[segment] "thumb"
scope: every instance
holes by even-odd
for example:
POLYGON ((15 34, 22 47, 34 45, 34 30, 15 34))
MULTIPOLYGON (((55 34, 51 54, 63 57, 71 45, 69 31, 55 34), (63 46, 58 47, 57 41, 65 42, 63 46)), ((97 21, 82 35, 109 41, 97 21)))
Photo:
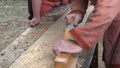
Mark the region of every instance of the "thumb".
POLYGON ((74 24, 75 26, 79 24, 82 19, 81 15, 76 15, 75 18, 74 24))

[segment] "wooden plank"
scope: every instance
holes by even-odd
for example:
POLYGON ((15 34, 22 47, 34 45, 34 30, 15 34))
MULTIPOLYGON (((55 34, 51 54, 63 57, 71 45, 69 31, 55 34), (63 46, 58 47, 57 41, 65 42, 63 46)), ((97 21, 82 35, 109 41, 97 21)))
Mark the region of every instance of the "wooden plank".
POLYGON ((0 66, 4 68, 8 68, 18 57, 32 45, 45 31, 53 24, 54 24, 55 21, 66 12, 69 10, 70 5, 68 3, 67 5, 56 7, 57 8, 51 11, 47 14, 41 18, 41 21, 43 22, 40 22, 41 24, 35 27, 26 29, 23 33, 14 40, 12 41, 14 42, 10 42, 12 43, 7 46, 9 47, 7 47, 3 50, 0 52, 0 66), (56 11, 63 9, 62 10, 64 11, 56 12, 56 11), (65 8, 62 8, 63 7, 65 8))
POLYGON ((54 24, 55 21, 66 12, 69 10, 70 4, 66 4, 68 5, 61 5, 61 6, 54 8, 56 9, 51 10, 51 11, 41 18, 41 22, 42 21, 40 25, 36 27, 32 28, 28 28, 24 33, 21 34, 23 35, 18 36, 10 45, 9 44, 7 48, 0 52, 0 66, 4 68, 8 68, 22 53, 28 49, 26 48, 29 48, 42 34, 53 24, 54 24), (63 11, 60 10, 62 9, 63 11), (61 11, 59 12, 56 11, 61 11))
MULTIPOLYGON (((57 21, 56 22, 53 26, 52 24, 52 27, 49 28, 37 41, 24 53, 19 57, 20 58, 16 60, 10 67, 11 68, 54 68, 54 61, 55 57, 54 59, 55 56, 52 50, 53 44, 54 42, 58 40, 63 39, 64 34, 65 24, 64 16, 62 17, 57 21)), ((75 65, 76 67, 76 63, 77 59, 76 56, 73 62, 73 67, 70 68, 76 68, 75 65)))
MULTIPOLYGON (((54 24, 55 21, 53 21, 52 17, 48 17, 53 15, 55 14, 50 14, 52 15, 44 16, 43 15, 44 19, 42 17, 41 22, 42 20, 41 24, 35 27, 31 28, 30 27, 26 29, 23 33, 14 40, 12 41, 14 42, 10 42, 12 43, 7 46, 9 47, 7 47, 3 50, 0 52, 0 66, 4 68, 6 68, 10 66, 18 57, 32 45, 45 31, 53 24, 54 24)), ((60 16, 60 14, 57 15, 60 16)))
POLYGON ((34 42, 35 41, 50 27, 54 22, 52 20, 51 22, 47 23, 49 22, 44 22, 44 24, 41 24, 41 25, 34 28, 29 28, 27 29, 19 36, 9 45, 8 46, 8 47, 1 51, 0 54, 0 63, 1 67, 6 68, 10 66, 19 56, 31 46, 34 42))
POLYGON ((54 54, 52 50, 53 42, 55 42, 57 40, 62 39, 64 35, 63 34, 65 26, 64 20, 64 16, 62 17, 53 25, 36 41, 21 57, 20 55, 20 58, 16 60, 16 62, 11 65, 10 68, 53 68, 53 63, 55 55, 54 54))
POLYGON ((80 68, 89 68, 90 66, 93 55, 94 51, 95 51, 95 47, 94 47, 90 49, 89 52, 88 51, 84 57, 84 61, 85 60, 83 63, 82 67, 80 68))

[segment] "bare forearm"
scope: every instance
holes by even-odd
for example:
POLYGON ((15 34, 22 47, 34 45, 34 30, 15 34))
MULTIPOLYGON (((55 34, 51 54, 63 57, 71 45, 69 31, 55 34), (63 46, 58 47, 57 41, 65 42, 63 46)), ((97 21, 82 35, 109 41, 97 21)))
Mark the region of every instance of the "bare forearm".
POLYGON ((32 0, 32 2, 33 14, 34 16, 40 16, 40 10, 41 6, 42 0, 32 0), (39 14, 39 15, 38 15, 38 14, 39 14))

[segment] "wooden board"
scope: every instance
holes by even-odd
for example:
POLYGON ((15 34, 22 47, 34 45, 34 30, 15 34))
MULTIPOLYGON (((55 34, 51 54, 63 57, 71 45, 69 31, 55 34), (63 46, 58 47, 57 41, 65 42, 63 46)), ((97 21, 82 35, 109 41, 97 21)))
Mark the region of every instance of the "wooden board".
POLYGON ((57 41, 58 40, 63 38, 64 34, 65 23, 64 22, 64 16, 62 17, 57 21, 56 22, 56 23, 49 28, 35 43, 21 56, 20 57, 20 58, 15 61, 10 67, 11 68, 53 68, 53 63, 55 55, 54 54, 52 50, 53 42, 57 41))
MULTIPOLYGON (((25 52, 8 68, 54 68, 54 62, 55 56, 52 50, 53 44, 54 42, 58 40, 63 39, 65 26, 65 22, 64 17, 66 16, 62 16, 57 22, 56 20, 56 23, 49 28, 34 44, 25 52)), ((76 65, 77 60, 76 56, 73 60, 73 63, 71 68, 77 68, 75 67, 76 65)))

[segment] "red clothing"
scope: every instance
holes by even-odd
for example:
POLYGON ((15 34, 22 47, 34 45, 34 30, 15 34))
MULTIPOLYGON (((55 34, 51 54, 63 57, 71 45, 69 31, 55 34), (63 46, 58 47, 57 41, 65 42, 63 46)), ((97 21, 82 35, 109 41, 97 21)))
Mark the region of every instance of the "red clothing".
MULTIPOLYGON (((70 31, 71 34, 80 46, 87 51, 92 47, 98 42, 100 38, 104 36, 104 57, 107 68, 120 68, 120 7, 119 9, 120 4, 120 0, 91 0, 94 5, 95 5, 95 9, 94 9, 93 13, 89 19, 86 25, 82 27, 78 27, 74 28, 70 31)), ((86 9, 87 9, 88 1, 89 0, 73 0, 72 5, 72 10, 76 10, 77 9, 81 10, 81 12, 85 13, 86 9)))
MULTIPOLYGON (((61 4, 60 0, 59 2, 54 2, 47 0, 42 0, 42 6, 41 7, 40 16, 42 16, 54 7, 60 5, 61 4)), ((62 4, 67 4, 68 2, 68 0, 63 0, 62 4)))

